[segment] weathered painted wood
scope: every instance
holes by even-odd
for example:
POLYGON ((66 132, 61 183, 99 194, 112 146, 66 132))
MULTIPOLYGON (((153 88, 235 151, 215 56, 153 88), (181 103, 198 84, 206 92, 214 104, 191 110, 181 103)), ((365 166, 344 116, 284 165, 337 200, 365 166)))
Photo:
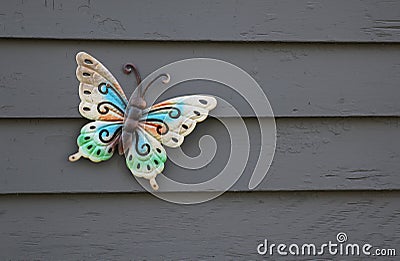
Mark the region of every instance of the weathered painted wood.
MULTIPOLYGON (((176 43, 75 41, 25 40, 0 40, 0 67, 2 68, 0 80, 0 117, 65 117, 80 118, 78 111, 78 82, 75 76, 75 54, 81 50, 86 50, 102 61, 116 76, 129 95, 132 91, 134 84, 134 77, 124 75, 120 67, 127 62, 135 62, 144 76, 169 63, 186 58, 205 57, 217 58, 233 63, 248 72, 257 80, 269 99, 275 115, 279 117, 356 116, 384 115, 389 116, 400 116, 400 105, 397 94, 399 89, 400 75, 400 45, 352 44, 272 44, 250 43, 245 44, 225 43, 176 43)), ((191 93, 207 93, 217 95, 232 103, 243 116, 255 115, 240 95, 234 92, 227 87, 216 83, 202 81, 182 84, 168 91, 162 98, 191 93)), ((218 106, 214 113, 224 116, 225 110, 218 106)))
MULTIPOLYGON (((0 232, 0 256, 1 260, 41 259, 84 260, 99 259, 115 260, 122 259, 149 260, 184 260, 188 259, 215 260, 229 259, 242 260, 260 260, 271 256, 258 256, 256 247, 267 238, 270 243, 300 244, 311 243, 320 245, 329 241, 336 243, 336 235, 340 232, 346 233, 348 238, 347 243, 370 244, 375 248, 396 248, 400 245, 398 216, 400 212, 400 192, 297 192, 255 193, 228 193, 213 201, 203 204, 191 206, 184 206, 167 203, 145 194, 81 195, 16 195, 0 197, 0 221, 2 225, 0 232)), ((366 256, 337 256, 325 255, 317 259, 325 258, 329 261, 333 258, 355 260, 366 256)), ((310 256, 295 257, 287 256, 281 260, 310 260, 310 256)), ((280 256, 275 252, 274 259, 280 256)))
MULTIPOLYGON (((338 232, 346 232, 351 243, 370 243, 376 247, 394 248, 399 245, 400 156, 399 152, 400 106, 398 99, 400 76, 400 1, 365 0, 233 1, 132 1, 48 0, 38 1, 6 0, 0 3, 0 260, 42 259, 46 260, 107 259, 171 260, 194 259, 263 259, 256 254, 256 246, 266 238, 274 243, 325 243, 330 240, 334 241, 338 232), (108 162, 95 164, 83 159, 75 163, 67 162, 67 156, 77 150, 75 140, 81 126, 87 122, 78 113, 78 97, 74 55, 81 50, 86 50, 105 63, 131 94, 134 78, 122 74, 121 67, 124 62, 135 62, 144 76, 164 65, 184 58, 207 57, 220 59, 233 63, 247 71, 257 80, 269 98, 277 119, 277 147, 273 164, 267 176, 255 192, 247 193, 249 180, 259 152, 259 131, 255 118, 246 118, 251 143, 250 160, 242 177, 231 190, 216 200, 195 206, 170 205, 144 192, 126 167, 123 157, 116 156, 108 162)), ((214 118, 201 124, 185 141, 182 149, 193 157, 199 153, 198 142, 203 135, 211 134, 219 147, 215 158, 206 168, 196 170, 183 169, 168 161, 164 173, 175 180, 194 183, 210 179, 225 166, 230 147, 226 129, 214 118)), ((232 103, 243 116, 255 116, 250 108, 238 94, 221 85, 195 82, 180 85, 164 94, 162 98, 199 92, 217 95, 232 103)), ((228 116, 225 108, 218 107, 215 113, 220 116, 228 116)), ((228 118, 234 129, 239 127, 238 118, 228 118)))
MULTIPOLYGON (((400 188, 400 177, 398 173, 400 166, 399 154, 400 140, 398 136, 400 129, 400 118, 290 118, 277 120, 277 145, 275 155, 270 171, 257 190, 269 191, 296 190, 391 190, 400 188)), ((77 149, 75 141, 81 126, 85 124, 87 120, 58 120, 54 119, 28 120, 2 119, 0 125, 0 193, 114 192, 131 192, 143 190, 129 172, 122 157, 116 155, 107 162, 96 164, 84 159, 72 163, 67 160, 68 155, 74 153, 77 149)), ((196 170, 184 169, 167 160, 164 173, 174 180, 191 183, 196 183, 208 180, 217 175, 225 166, 230 152, 230 140, 224 126, 215 119, 209 119, 197 126, 195 131, 185 139, 183 150, 192 157, 200 153, 198 145, 200 137, 207 134, 215 138, 218 148, 214 159, 207 167, 196 170)), ((247 191, 249 182, 259 151, 259 132, 256 120, 246 119, 251 142, 249 162, 241 178, 230 190, 234 191, 247 191)), ((238 119, 230 118, 226 121, 234 128, 238 128, 238 119)), ((236 140, 243 140, 243 137, 232 137, 236 140)))
POLYGON ((274 1, 207 1, 184 1, 180 0, 168 1, 157 0, 134 3, 128 0, 113 1, 67 0, 21 1, 3 0, 0 5, 0 37, 37 38, 79 39, 169 40, 212 41, 274 41, 361 42, 400 42, 400 12, 400 3, 396 1, 381 1, 369 0, 365 1, 347 0, 332 1, 326 0, 309 1, 305 0, 293 1, 288 0, 274 1))

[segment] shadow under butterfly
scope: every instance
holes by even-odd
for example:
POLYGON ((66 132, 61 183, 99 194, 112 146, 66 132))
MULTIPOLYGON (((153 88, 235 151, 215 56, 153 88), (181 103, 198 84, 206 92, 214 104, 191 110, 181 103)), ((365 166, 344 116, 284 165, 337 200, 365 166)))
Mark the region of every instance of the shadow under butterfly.
POLYGON ((152 188, 157 191, 159 187, 156 181, 156 176, 162 172, 167 158, 166 152, 162 145, 174 148, 181 146, 185 137, 193 131, 197 122, 203 121, 207 118, 209 111, 216 107, 217 102, 214 97, 206 95, 190 95, 173 98, 148 107, 144 98, 149 87, 161 79, 162 83, 168 83, 170 79, 170 74, 160 74, 152 80, 144 87, 140 85, 141 79, 137 70, 132 64, 128 64, 125 69, 135 71, 138 88, 128 100, 117 80, 100 62, 85 52, 79 52, 76 56, 77 65, 76 76, 80 82, 79 89, 79 96, 81 100, 79 107, 80 114, 84 117, 93 121, 83 126, 77 139, 78 152, 68 157, 73 162, 82 157, 87 158, 94 162, 106 161, 111 158, 115 151, 126 155, 126 164, 134 176, 141 177, 149 180, 152 188))

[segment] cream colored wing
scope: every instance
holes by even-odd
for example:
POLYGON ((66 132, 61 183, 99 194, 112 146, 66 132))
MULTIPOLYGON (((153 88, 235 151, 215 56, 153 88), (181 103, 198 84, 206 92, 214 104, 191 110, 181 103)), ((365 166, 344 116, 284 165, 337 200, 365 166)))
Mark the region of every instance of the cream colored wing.
POLYGON ((138 124, 164 145, 171 147, 178 147, 183 143, 184 137, 191 133, 194 129, 197 123, 203 121, 207 118, 209 111, 215 108, 217 104, 217 101, 214 97, 206 95, 189 95, 170 99, 159 103, 145 110, 143 116, 138 124))
POLYGON ((77 65, 76 74, 77 78, 80 82, 79 89, 79 94, 81 101, 79 108, 81 115, 91 120, 112 121, 118 121, 123 120, 126 106, 128 101, 120 85, 111 73, 107 70, 108 69, 92 56, 84 52, 79 52, 76 56, 77 65))

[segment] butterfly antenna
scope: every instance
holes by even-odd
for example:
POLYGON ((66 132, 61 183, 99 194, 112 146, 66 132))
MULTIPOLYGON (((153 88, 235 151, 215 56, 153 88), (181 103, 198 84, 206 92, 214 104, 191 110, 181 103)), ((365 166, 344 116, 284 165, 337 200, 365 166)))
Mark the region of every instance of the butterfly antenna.
POLYGON ((134 64, 130 63, 128 63, 123 66, 123 71, 125 74, 129 74, 133 71, 135 74, 137 84, 138 86, 141 82, 141 77, 139 72, 137 68, 134 64))
POLYGON ((170 75, 167 73, 163 73, 159 75, 152 80, 152 81, 147 84, 143 91, 142 90, 138 90, 140 91, 140 97, 142 97, 143 98, 149 87, 157 80, 162 77, 166 77, 167 78, 162 80, 162 81, 165 85, 166 84, 170 82, 170 75))

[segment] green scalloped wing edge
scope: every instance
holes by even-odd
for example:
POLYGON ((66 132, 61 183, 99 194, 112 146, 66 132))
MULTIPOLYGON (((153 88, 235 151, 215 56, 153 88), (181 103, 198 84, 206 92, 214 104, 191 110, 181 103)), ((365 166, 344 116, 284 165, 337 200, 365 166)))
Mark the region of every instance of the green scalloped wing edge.
POLYGON ((82 127, 79 135, 77 139, 77 144, 79 147, 79 151, 75 154, 70 156, 70 161, 75 161, 82 157, 87 158, 94 162, 98 162, 105 161, 111 158, 113 155, 119 142, 123 123, 121 122, 108 122, 97 121, 86 124, 82 127))
POLYGON ((133 137, 132 143, 129 147, 129 149, 126 155, 126 163, 128 167, 131 171, 134 176, 145 178, 149 180, 154 190, 158 190, 158 186, 155 181, 155 177, 163 171, 164 167, 164 163, 166 162, 167 158, 166 152, 161 143, 158 141, 144 130, 139 127, 135 132, 136 137, 133 137), (140 155, 141 150, 143 150, 143 145, 145 144, 149 145, 149 152, 144 155, 140 155))

